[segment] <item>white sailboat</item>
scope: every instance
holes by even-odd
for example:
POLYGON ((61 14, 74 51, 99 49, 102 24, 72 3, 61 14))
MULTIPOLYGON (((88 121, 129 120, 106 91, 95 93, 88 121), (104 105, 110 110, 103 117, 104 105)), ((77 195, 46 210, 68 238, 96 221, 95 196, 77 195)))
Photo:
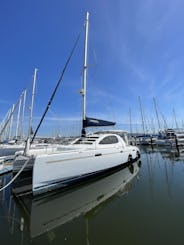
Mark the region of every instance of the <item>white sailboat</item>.
POLYGON ((26 151, 17 156, 13 164, 14 174, 18 173, 19 171, 23 171, 23 176, 26 176, 26 180, 30 179, 30 181, 15 181, 16 188, 12 190, 17 194, 25 194, 30 192, 35 195, 47 192, 59 188, 64 188, 69 185, 107 174, 107 173, 116 171, 122 167, 128 162, 136 160, 140 157, 140 153, 137 147, 128 145, 120 136, 114 133, 107 133, 86 135, 86 127, 95 126, 114 125, 114 123, 102 120, 86 117, 86 81, 87 59, 88 24, 89 13, 87 13, 86 20, 84 66, 82 95, 83 97, 83 124, 81 137, 77 139, 69 145, 64 145, 53 147, 49 147, 46 149, 32 149, 28 147, 26 151))

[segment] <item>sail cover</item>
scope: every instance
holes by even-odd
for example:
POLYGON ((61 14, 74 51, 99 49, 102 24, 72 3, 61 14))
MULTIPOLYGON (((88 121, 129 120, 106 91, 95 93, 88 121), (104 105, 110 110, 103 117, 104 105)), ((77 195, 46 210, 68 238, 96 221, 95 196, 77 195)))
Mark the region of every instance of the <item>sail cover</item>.
POLYGON ((104 126, 114 126, 116 123, 115 122, 107 121, 99 119, 86 117, 85 121, 84 119, 83 122, 83 126, 84 128, 89 127, 104 126))

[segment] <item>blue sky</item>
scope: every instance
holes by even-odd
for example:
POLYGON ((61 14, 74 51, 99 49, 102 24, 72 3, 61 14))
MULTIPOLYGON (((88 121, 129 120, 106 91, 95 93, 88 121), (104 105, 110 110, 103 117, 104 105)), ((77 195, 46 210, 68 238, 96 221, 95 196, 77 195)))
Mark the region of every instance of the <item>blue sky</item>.
MULTIPOLYGON (((183 25, 184 21, 183 9, 184 4, 182 0, 99 0, 82 0, 78 1, 70 0, 33 0, 29 1, 17 0, 0 0, 0 7, 0 81, 1 86, 0 109, 0 120, 4 117, 11 105, 16 102, 22 91, 25 87, 31 89, 31 84, 34 68, 38 68, 37 84, 35 98, 33 123, 35 128, 42 114, 76 38, 85 20, 86 11, 90 11, 89 56, 88 60, 87 111, 88 116, 117 121, 119 126, 125 127, 129 122, 129 108, 131 108, 133 124, 141 124, 140 108, 138 102, 138 96, 140 96, 146 119, 149 123, 152 119, 157 127, 153 103, 153 96, 157 101, 160 113, 164 114, 169 126, 173 126, 173 107, 180 126, 184 116, 183 108, 184 88, 183 82, 184 76, 184 51, 183 47, 184 39, 183 25)), ((62 130, 72 133, 81 127, 73 123, 81 118, 81 100, 79 92, 81 88, 83 57, 83 33, 76 51, 69 66, 49 112, 40 130, 40 134, 53 134, 62 130)))

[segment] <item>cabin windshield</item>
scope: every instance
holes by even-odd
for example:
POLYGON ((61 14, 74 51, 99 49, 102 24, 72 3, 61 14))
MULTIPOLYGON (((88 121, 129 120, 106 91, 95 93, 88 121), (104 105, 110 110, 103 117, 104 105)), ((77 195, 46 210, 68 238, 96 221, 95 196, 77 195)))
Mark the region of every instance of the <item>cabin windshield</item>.
POLYGON ((112 135, 113 136, 107 136, 102 139, 99 143, 100 145, 105 144, 115 144, 119 142, 118 138, 117 137, 112 135))
POLYGON ((108 130, 106 131, 99 131, 94 133, 97 134, 101 134, 110 133, 118 135, 124 140, 125 144, 129 145, 127 144, 129 144, 128 139, 127 132, 125 131, 120 131, 116 130, 118 131, 108 130))

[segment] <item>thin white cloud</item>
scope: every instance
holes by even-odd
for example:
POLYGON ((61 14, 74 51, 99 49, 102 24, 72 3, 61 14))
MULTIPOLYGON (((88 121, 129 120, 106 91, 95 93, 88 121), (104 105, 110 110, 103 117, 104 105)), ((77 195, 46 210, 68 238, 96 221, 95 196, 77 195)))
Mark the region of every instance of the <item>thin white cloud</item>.
MULTIPOLYGON (((74 117, 60 116, 55 117, 57 116, 50 117, 52 116, 46 116, 45 119, 45 121, 59 122, 66 121, 64 122, 69 121, 74 121, 72 122, 79 121, 82 119, 79 117, 74 117)), ((32 118, 36 121, 39 121, 41 117, 37 116, 36 116, 32 118)))
POLYGON ((11 103, 9 101, 5 100, 0 100, 0 104, 4 104, 9 105, 11 103))

